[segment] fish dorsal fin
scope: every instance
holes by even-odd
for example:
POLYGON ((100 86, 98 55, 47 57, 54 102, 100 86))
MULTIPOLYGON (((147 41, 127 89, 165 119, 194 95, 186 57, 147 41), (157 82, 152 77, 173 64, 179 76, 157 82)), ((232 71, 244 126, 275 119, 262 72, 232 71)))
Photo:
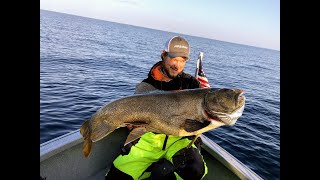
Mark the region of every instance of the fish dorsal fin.
POLYGON ((124 144, 125 147, 128 143, 129 143, 139 138, 148 131, 146 129, 145 127, 137 127, 133 129, 129 134, 124 144))
POLYGON ((148 92, 152 91, 157 90, 155 87, 148 83, 142 82, 136 85, 136 89, 134 94, 148 93, 148 92))

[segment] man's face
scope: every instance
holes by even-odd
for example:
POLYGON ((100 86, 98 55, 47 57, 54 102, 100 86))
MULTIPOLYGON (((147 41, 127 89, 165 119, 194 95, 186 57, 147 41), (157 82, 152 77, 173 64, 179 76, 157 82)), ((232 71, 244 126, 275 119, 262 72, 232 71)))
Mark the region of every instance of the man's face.
POLYGON ((167 56, 163 58, 164 66, 165 69, 167 74, 170 78, 174 78, 183 71, 186 63, 186 58, 182 57, 179 57, 171 58, 168 56, 167 56))

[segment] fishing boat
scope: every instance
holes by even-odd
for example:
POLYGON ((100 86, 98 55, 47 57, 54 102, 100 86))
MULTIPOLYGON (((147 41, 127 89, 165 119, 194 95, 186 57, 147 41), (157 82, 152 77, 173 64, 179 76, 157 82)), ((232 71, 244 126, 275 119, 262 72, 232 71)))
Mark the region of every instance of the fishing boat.
MULTIPOLYGON (((93 144, 92 152, 88 158, 84 157, 82 150, 83 139, 78 129, 69 133, 40 144, 40 179, 53 180, 74 180, 72 179, 81 180, 100 180, 104 179, 111 166, 114 159, 121 153, 120 149, 130 131, 126 128, 122 127, 117 129, 108 136, 93 144)), ((262 179, 262 178, 216 143, 203 134, 199 137, 202 139, 201 152, 208 167, 208 172, 204 179, 209 180, 251 179, 262 179)))
MULTIPOLYGON (((121 127, 115 130, 109 135, 94 143, 90 156, 87 159, 83 154, 82 149, 83 139, 79 130, 74 131, 41 144, 40 145, 40 179, 53 180, 74 180, 72 179, 81 180, 103 180, 108 172, 114 159, 121 153, 121 149, 129 133, 128 128, 121 127)), ((224 180, 243 179, 258 180, 262 178, 216 143, 203 134, 200 137, 202 141, 201 148, 201 153, 205 161, 209 171, 203 179, 206 180, 224 180)), ((195 75, 196 78, 201 78, 202 87, 210 87, 202 67, 203 52, 200 52, 198 57, 195 75)))

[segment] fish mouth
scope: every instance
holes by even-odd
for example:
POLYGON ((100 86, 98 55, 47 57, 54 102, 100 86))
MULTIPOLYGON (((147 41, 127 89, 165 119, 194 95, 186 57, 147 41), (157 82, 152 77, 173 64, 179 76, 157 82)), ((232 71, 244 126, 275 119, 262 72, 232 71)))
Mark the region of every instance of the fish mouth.
POLYGON ((223 123, 226 124, 221 120, 223 119, 221 119, 217 116, 213 115, 206 110, 204 110, 204 112, 206 116, 208 119, 209 120, 214 122, 214 121, 223 123))
POLYGON ((242 114, 244 109, 245 104, 242 105, 242 106, 237 109, 232 113, 231 114, 220 112, 210 111, 204 110, 204 113, 208 119, 209 120, 213 123, 215 122, 222 123, 225 125, 230 125, 230 126, 234 125, 239 117, 243 115, 242 114))

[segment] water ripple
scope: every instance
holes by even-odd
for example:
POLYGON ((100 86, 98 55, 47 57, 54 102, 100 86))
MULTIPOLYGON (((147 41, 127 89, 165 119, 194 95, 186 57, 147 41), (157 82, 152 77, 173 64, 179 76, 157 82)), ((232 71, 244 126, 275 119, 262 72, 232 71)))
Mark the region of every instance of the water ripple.
MULTIPOLYGON (((109 22, 105 21, 45 11, 40 10, 40 143, 44 142, 72 131, 78 129, 85 120, 90 118, 101 106, 119 98, 134 94, 135 85, 148 76, 149 71, 153 64, 160 60, 160 54, 164 42, 170 37, 178 33, 167 32, 109 22)), ((195 71, 196 61, 199 51, 204 52, 203 67, 211 86, 220 88, 231 87, 244 89, 247 99, 245 109, 242 115, 234 126, 228 127, 221 127, 205 133, 209 137, 265 179, 280 179, 280 85, 280 52, 276 51, 186 35, 184 35, 189 41, 191 45, 190 61, 186 64, 185 71, 193 75, 195 71)))

